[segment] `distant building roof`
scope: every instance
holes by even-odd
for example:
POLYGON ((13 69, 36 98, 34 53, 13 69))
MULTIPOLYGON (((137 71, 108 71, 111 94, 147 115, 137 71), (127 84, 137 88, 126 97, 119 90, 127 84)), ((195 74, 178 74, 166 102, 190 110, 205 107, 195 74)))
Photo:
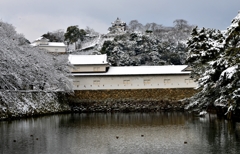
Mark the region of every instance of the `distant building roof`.
POLYGON ((40 37, 38 38, 31 43, 30 45, 35 46, 50 47, 48 46, 57 47, 66 47, 66 45, 62 42, 49 42, 49 39, 48 39, 44 37, 40 37))
POLYGON ((93 64, 91 65, 102 64, 108 64, 107 59, 107 55, 105 54, 101 55, 69 55, 68 59, 71 64, 76 65, 89 65, 93 64))
POLYGON ((188 66, 186 65, 166 65, 162 66, 124 66, 110 67, 107 73, 73 73, 74 76, 112 76, 119 75, 123 76, 130 75, 164 75, 185 74, 189 74, 192 72, 190 71, 184 71, 184 69, 188 66))
POLYGON ((66 45, 62 42, 48 42, 48 44, 39 44, 35 42, 33 43, 32 43, 29 45, 36 46, 47 46, 60 47, 66 47, 66 45))
POLYGON ((46 46, 67 46, 62 42, 48 42, 48 45, 46 46))
POLYGON ((50 40, 46 38, 41 36, 41 37, 38 38, 33 41, 33 42, 40 41, 45 40, 43 41, 48 41, 50 40))

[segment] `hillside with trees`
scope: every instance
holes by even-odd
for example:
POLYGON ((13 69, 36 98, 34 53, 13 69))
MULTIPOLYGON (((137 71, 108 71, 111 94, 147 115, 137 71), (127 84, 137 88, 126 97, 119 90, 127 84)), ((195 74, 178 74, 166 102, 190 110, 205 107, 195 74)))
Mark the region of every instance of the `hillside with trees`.
POLYGON ((114 33, 110 32, 104 36, 107 37, 111 36, 113 38, 105 41, 101 47, 100 52, 102 54, 107 53, 109 61, 112 65, 117 66, 145 65, 160 65, 173 64, 177 65, 185 63, 186 53, 186 44, 187 40, 190 36, 191 31, 193 26, 189 25, 186 20, 180 19, 182 20, 174 20, 174 27, 165 27, 161 25, 154 23, 148 23, 144 26, 136 20, 132 20, 127 26, 125 32, 119 33, 114 33))
POLYGON ((49 32, 42 35, 44 37, 48 39, 53 42, 65 41, 66 44, 74 46, 74 48, 68 50, 71 52, 74 52, 74 54, 107 54, 109 62, 114 66, 149 65, 184 64, 185 62, 187 50, 187 43, 186 45, 187 40, 190 36, 191 30, 194 28, 186 20, 180 19, 173 21, 173 27, 167 27, 160 24, 154 23, 148 23, 144 25, 135 20, 130 21, 128 25, 124 22, 117 18, 116 22, 121 25, 112 25, 108 30, 110 31, 106 34, 101 34, 97 32, 93 29, 89 27, 84 29, 80 29, 77 25, 69 26, 64 34, 62 30, 58 30, 53 32, 49 32))
POLYGON ((240 62, 240 13, 233 19, 231 24, 226 31, 222 32, 218 30, 212 29, 199 29, 195 28, 192 32, 191 37, 188 42, 188 53, 187 62, 193 67, 192 77, 198 82, 199 86, 198 88, 199 92, 189 100, 190 103, 187 108, 188 109, 206 110, 210 106, 216 108, 218 112, 223 111, 230 119, 232 114, 238 114, 237 110, 239 110, 240 96, 240 69, 239 71, 240 62))
POLYGON ((148 65, 160 65, 173 64, 177 65, 182 64, 185 62, 186 47, 186 43, 172 43, 172 44, 167 41, 163 41, 155 35, 149 34, 144 34, 136 32, 127 32, 127 33, 120 35, 115 36, 113 40, 105 41, 100 51, 102 54, 107 53, 109 62, 114 66, 125 66, 148 65))

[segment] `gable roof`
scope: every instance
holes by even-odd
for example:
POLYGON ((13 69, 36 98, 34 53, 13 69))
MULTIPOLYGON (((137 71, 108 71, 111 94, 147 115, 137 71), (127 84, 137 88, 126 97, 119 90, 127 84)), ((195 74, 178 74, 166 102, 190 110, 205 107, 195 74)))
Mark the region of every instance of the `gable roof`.
POLYGON ((33 41, 33 42, 42 41, 48 41, 50 40, 46 38, 41 36, 42 37, 40 37, 33 41))
POLYGON ((189 74, 192 72, 190 71, 184 71, 184 69, 188 66, 186 65, 165 65, 163 66, 135 66, 111 67, 109 68, 108 72, 104 73, 72 73, 74 77, 75 76, 116 76, 114 75, 118 76, 137 75, 172 75, 189 74))
POLYGON ((66 47, 66 45, 62 42, 48 42, 48 45, 39 45, 42 46, 55 46, 62 47, 66 47))
POLYGON ((66 45, 62 42, 48 42, 48 44, 39 44, 36 42, 29 44, 33 46, 38 46, 42 47, 40 46, 45 47, 66 47, 66 45))
POLYGON ((105 54, 101 55, 69 55, 68 59, 71 64, 74 65, 89 65, 104 64, 108 64, 107 59, 107 55, 105 54))
POLYGON ((49 47, 64 47, 65 49, 66 45, 62 42, 49 42, 49 39, 47 39, 44 37, 40 37, 38 38, 31 43, 30 45, 32 46, 36 46, 49 47), (41 44, 41 42, 44 42, 44 44, 41 44))

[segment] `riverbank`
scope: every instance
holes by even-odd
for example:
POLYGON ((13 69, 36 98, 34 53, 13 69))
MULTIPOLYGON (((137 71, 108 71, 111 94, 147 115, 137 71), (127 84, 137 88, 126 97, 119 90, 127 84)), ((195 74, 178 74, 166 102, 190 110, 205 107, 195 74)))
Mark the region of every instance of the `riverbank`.
POLYGON ((62 95, 64 94, 58 93, 47 92, 41 91, 20 91, 22 92, 16 91, 3 91, 5 92, 0 92, 2 93, 6 96, 8 96, 8 100, 4 100, 0 99, 0 120, 11 119, 16 119, 25 117, 29 117, 33 116, 50 114, 67 112, 71 112, 71 108, 66 100, 66 97, 62 95))
POLYGON ((168 111, 184 111, 185 103, 180 101, 171 101, 165 100, 160 101, 156 100, 143 100, 145 101, 133 100, 123 99, 118 101, 109 99, 104 102, 98 101, 87 101, 75 103, 70 103, 71 109, 74 112, 149 112, 168 111))

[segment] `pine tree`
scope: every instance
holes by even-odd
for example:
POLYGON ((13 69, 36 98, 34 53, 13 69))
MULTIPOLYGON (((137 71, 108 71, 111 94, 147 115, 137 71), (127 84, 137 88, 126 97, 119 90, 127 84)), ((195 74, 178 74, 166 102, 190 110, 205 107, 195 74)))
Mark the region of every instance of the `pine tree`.
POLYGON ((214 63, 217 67, 221 69, 221 74, 218 81, 218 87, 221 89, 220 94, 221 94, 219 98, 215 102, 215 104, 226 105, 224 106, 228 107, 228 112, 231 112, 238 108, 240 104, 240 88, 239 90, 240 84, 239 85, 240 77, 240 42, 240 13, 238 13, 238 15, 233 19, 231 24, 227 30, 226 35, 224 50, 224 51, 220 58, 214 63))
POLYGON ((75 43, 75 50, 76 48, 76 42, 79 40, 83 41, 84 37, 86 34, 86 33, 83 29, 79 29, 77 25, 73 26, 69 26, 67 29, 66 33, 64 34, 65 40, 66 42, 67 40, 68 44, 72 44, 75 43))
POLYGON ((193 69, 193 76, 198 83, 199 87, 199 92, 189 100, 193 101, 186 108, 196 107, 199 109, 205 108, 210 105, 227 109, 227 113, 233 112, 238 108, 240 99, 240 84, 239 80, 240 76, 240 72, 239 68, 240 62, 239 58, 240 58, 239 52, 240 44, 240 13, 233 19, 232 23, 225 34, 225 36, 222 35, 220 31, 212 30, 207 30, 203 29, 199 32, 195 29, 193 30, 192 37, 188 43, 189 50, 188 57, 188 61, 193 69))

